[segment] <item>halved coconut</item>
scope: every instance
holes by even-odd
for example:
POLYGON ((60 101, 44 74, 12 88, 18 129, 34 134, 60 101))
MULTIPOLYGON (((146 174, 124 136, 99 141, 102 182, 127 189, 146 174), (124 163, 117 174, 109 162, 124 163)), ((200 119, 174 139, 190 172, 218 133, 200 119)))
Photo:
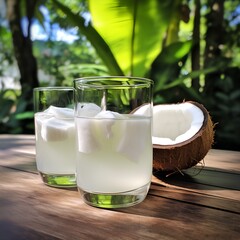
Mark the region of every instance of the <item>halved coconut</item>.
POLYGON ((153 168, 157 170, 168 171, 177 171, 195 166, 197 163, 201 161, 212 147, 214 134, 213 125, 209 114, 203 105, 196 102, 184 102, 179 104, 159 105, 155 105, 153 108, 153 135, 152 139, 153 143, 153 168))

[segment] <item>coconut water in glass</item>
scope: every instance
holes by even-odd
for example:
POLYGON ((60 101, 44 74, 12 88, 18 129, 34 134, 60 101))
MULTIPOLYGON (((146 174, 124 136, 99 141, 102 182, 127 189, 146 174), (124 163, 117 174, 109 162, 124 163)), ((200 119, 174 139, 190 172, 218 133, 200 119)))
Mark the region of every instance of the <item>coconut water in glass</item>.
POLYGON ((73 88, 65 87, 43 87, 43 88, 34 88, 35 126, 36 148, 36 162, 38 170, 44 183, 50 186, 57 187, 76 187, 76 139, 74 119, 73 100, 73 88))
POLYGON ((77 186, 85 202, 93 206, 105 208, 116 208, 132 206, 144 200, 148 192, 151 181, 152 171, 152 137, 151 133, 152 117, 152 81, 148 79, 125 77, 93 77, 89 78, 78 79, 74 81, 75 89, 75 120, 77 136, 77 186), (144 111, 138 111, 142 108, 146 109, 144 111))

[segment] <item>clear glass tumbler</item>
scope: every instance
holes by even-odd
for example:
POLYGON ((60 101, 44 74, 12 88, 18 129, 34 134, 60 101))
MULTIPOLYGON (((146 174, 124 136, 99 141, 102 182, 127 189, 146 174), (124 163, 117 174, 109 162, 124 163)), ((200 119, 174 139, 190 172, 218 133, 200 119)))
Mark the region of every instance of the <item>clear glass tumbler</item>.
POLYGON ((150 186, 152 173, 152 137, 151 133, 152 117, 152 93, 153 81, 148 79, 133 77, 115 77, 92 77, 76 79, 74 82, 75 92, 75 120, 77 136, 77 186, 85 202, 90 205, 105 208, 118 208, 132 206, 144 200, 148 192, 150 186))
POLYGON ((35 113, 34 117, 35 121, 36 151, 36 160, 37 168, 41 176, 44 183, 50 186, 57 187, 76 187, 76 137, 74 119, 74 88, 68 87, 40 87, 34 89, 34 107, 35 113))

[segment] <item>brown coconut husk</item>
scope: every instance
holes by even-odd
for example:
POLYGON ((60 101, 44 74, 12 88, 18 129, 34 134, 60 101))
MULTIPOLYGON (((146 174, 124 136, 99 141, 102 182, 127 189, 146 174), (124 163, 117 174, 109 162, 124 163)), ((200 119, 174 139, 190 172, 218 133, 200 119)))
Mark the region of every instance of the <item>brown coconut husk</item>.
POLYGON ((214 139, 214 126, 210 116, 206 109, 203 105, 196 102, 188 101, 196 106, 201 109, 204 115, 204 121, 202 126, 200 130, 191 138, 181 143, 174 145, 159 145, 153 144, 153 168, 156 170, 171 172, 174 172, 189 168, 194 166, 201 161, 212 147, 214 139))

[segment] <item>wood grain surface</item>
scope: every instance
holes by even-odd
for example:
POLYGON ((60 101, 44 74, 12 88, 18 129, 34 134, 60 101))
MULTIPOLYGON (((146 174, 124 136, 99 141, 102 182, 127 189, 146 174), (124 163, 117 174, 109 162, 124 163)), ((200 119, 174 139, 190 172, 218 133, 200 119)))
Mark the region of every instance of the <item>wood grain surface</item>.
POLYGON ((111 210, 96 208, 86 205, 82 200, 76 188, 70 189, 61 189, 49 187, 43 184, 37 172, 35 162, 35 147, 34 136, 24 135, 0 135, 0 240, 47 239, 67 239, 71 240, 80 239, 165 239, 240 239, 240 152, 210 150, 204 161, 204 167, 198 166, 179 173, 166 176, 159 172, 154 172, 151 187, 147 198, 141 203, 133 207, 111 210))

